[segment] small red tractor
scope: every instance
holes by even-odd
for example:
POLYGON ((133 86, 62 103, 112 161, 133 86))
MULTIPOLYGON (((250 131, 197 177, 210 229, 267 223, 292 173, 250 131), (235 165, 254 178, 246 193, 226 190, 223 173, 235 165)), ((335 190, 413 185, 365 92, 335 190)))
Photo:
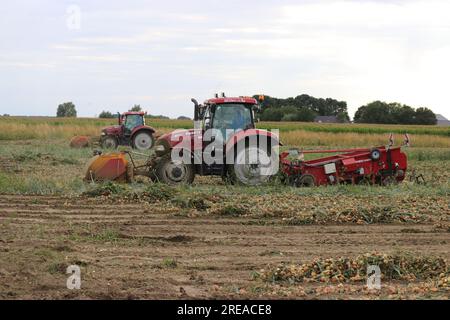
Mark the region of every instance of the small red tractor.
POLYGON ((131 146, 136 149, 141 150, 150 150, 154 145, 155 138, 154 137, 155 130, 151 127, 145 124, 145 112, 126 112, 122 114, 118 114, 118 125, 106 127, 107 128, 102 129, 101 138, 101 147, 107 149, 115 149, 120 145, 131 146))

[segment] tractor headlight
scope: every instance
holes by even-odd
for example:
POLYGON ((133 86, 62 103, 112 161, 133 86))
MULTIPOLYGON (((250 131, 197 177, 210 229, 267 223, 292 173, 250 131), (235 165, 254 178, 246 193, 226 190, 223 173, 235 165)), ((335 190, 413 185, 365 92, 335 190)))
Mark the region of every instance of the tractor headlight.
POLYGON ((167 141, 162 140, 158 140, 156 143, 155 148, 155 154, 159 157, 163 156, 164 155, 170 151, 170 147, 167 141))
POLYGON ((155 151, 162 152, 166 151, 165 150, 165 146, 161 144, 162 145, 158 145, 155 147, 155 151))

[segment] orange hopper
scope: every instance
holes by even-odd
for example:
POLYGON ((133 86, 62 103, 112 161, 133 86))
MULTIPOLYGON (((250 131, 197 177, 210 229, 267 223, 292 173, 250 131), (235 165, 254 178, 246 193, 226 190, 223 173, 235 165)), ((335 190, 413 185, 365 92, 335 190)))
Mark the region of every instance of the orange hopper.
POLYGON ((103 155, 97 155, 92 158, 88 163, 85 171, 86 173, 85 180, 90 181, 127 181, 128 173, 127 175, 128 161, 126 158, 124 153, 111 153, 103 155))

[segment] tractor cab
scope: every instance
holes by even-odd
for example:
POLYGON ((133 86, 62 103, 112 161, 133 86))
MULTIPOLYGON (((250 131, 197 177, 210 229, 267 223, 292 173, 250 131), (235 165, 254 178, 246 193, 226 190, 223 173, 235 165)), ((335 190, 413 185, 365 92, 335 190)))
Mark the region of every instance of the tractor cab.
POLYGON ((134 128, 141 126, 145 126, 145 119, 144 117, 145 113, 143 112, 127 112, 119 116, 119 125, 121 125, 123 129, 123 132, 125 136, 131 136, 131 132, 132 133, 134 128))
POLYGON ((200 122, 203 130, 213 129, 221 133, 221 137, 226 141, 229 135, 241 131, 255 128, 254 119, 254 110, 257 105, 257 101, 253 98, 246 97, 230 98, 223 97, 206 100, 203 105, 200 105, 194 100, 195 107, 194 120, 200 122))

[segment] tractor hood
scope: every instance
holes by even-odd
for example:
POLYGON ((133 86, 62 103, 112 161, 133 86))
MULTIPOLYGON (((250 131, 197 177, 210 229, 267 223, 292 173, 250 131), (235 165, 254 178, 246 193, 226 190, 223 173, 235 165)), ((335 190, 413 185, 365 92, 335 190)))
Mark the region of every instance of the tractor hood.
POLYGON ((158 140, 159 141, 165 141, 170 147, 171 148, 178 144, 179 143, 184 139, 192 139, 193 135, 194 135, 195 131, 194 129, 179 129, 181 130, 176 130, 165 134, 161 136, 158 140))
POLYGON ((113 126, 109 126, 102 129, 102 133, 106 134, 107 135, 118 135, 120 134, 122 130, 122 126, 120 125, 115 125, 113 126))
POLYGON ((158 156, 163 155, 167 153, 178 144, 182 141, 192 140, 195 130, 191 129, 187 130, 183 129, 184 130, 176 130, 165 134, 159 137, 155 145, 155 151, 158 156))

